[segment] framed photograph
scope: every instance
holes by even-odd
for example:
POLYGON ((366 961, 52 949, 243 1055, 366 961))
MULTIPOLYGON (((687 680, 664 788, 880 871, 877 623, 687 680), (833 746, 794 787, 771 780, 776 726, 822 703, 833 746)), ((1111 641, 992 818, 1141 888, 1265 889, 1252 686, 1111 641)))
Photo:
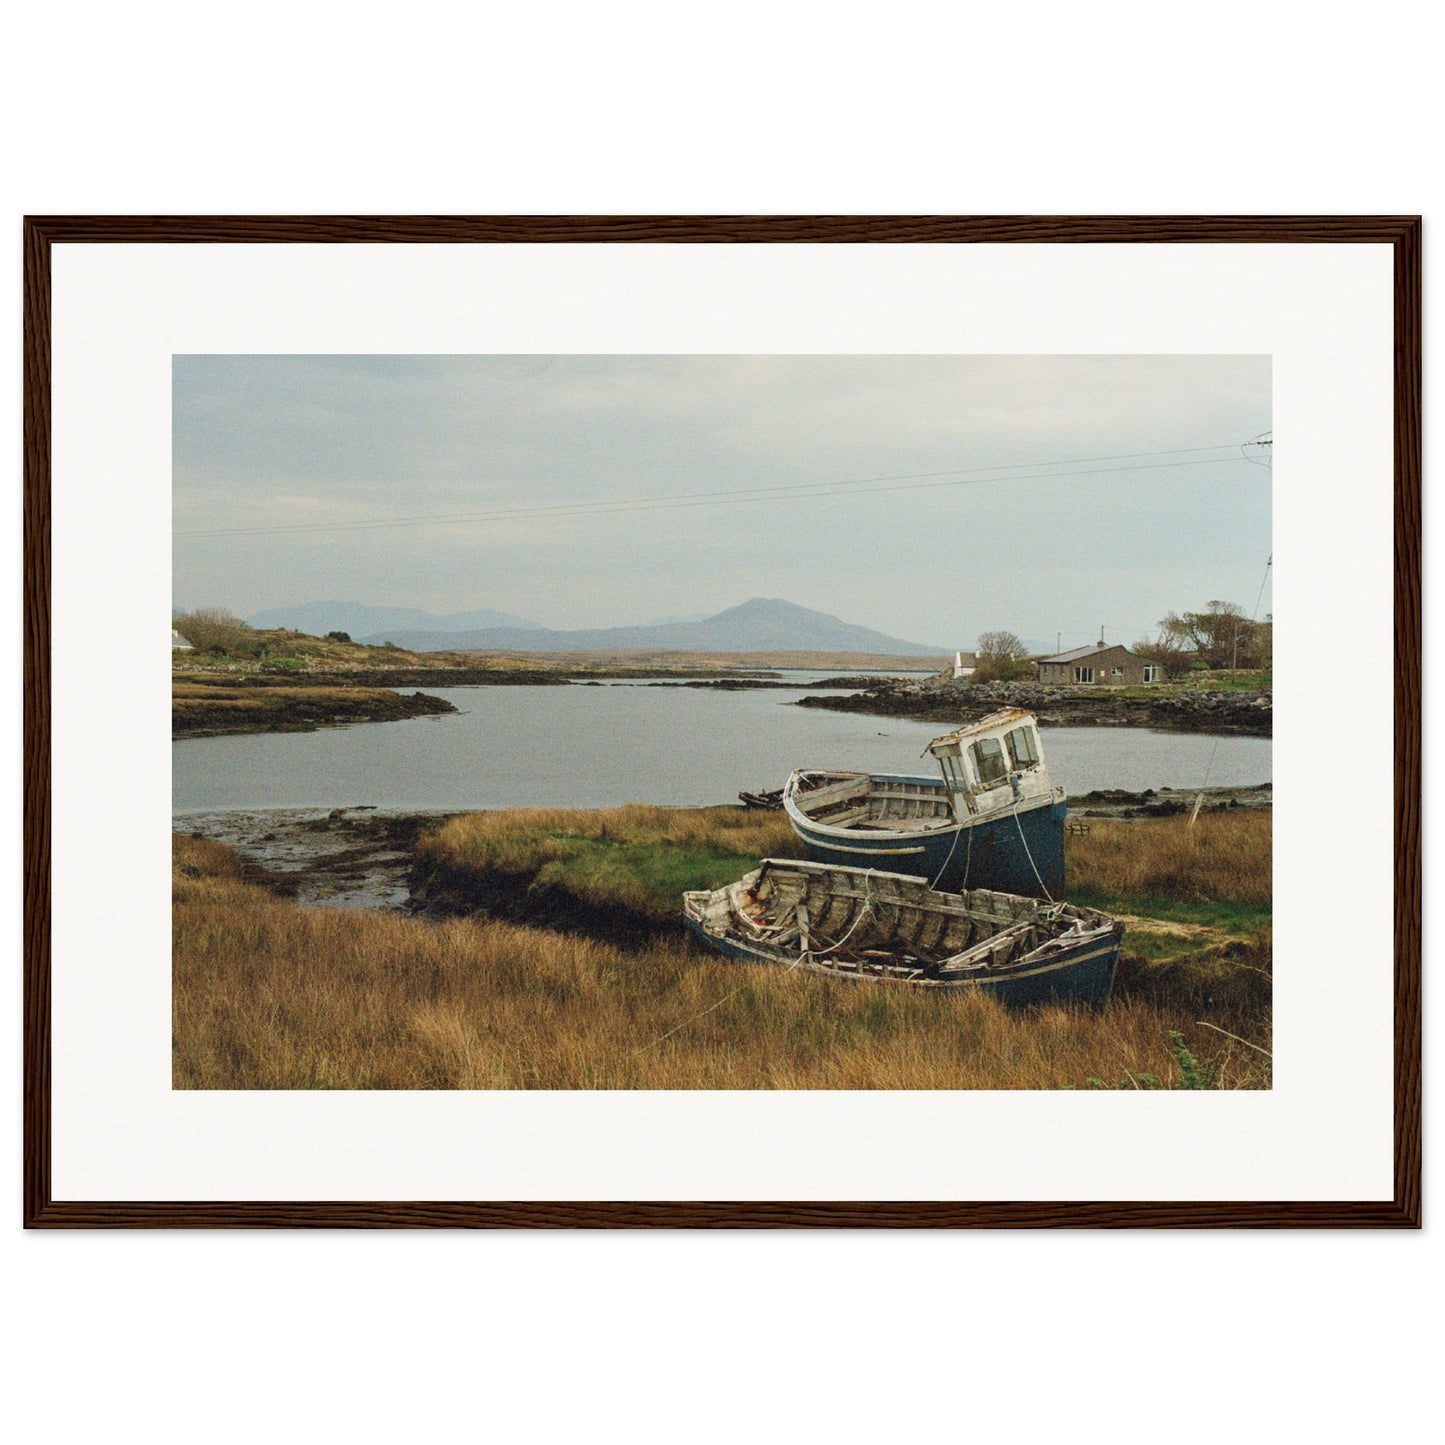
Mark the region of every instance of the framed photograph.
POLYGON ((38 217, 25 222, 25 1223, 31 1227, 1419 1227, 1421 1038, 1420 219, 1412 217, 38 217))

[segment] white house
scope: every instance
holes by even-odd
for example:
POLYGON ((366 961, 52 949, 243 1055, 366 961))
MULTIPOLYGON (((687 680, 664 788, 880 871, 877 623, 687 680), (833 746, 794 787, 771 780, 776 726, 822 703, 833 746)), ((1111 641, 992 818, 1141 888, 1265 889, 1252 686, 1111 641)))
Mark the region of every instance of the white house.
POLYGON ((977 659, 975 653, 956 651, 952 675, 955 680, 964 679, 972 676, 976 668, 977 659))
POLYGON ((172 634, 172 646, 173 650, 193 650, 192 645, 177 631, 173 627, 172 634))

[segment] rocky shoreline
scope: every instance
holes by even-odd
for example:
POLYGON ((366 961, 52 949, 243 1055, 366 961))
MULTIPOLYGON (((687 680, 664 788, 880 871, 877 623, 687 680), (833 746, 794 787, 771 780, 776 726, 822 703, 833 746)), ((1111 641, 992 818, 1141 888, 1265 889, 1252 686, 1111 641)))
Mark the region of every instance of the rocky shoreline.
POLYGON ((1191 811, 1199 799, 1201 814, 1231 810, 1272 811, 1272 782, 1248 787, 1216 787, 1200 789, 1149 789, 1139 792, 1105 789, 1067 798, 1069 820, 1091 818, 1138 819, 1177 816, 1191 811))
POLYGON ((412 912, 411 883, 416 843, 423 831, 438 826, 453 814, 396 812, 366 806, 329 809, 268 809, 219 811, 180 815, 173 819, 173 831, 226 845, 242 860, 244 879, 306 906, 412 912))
POLYGON ((296 684, 284 679, 241 679, 231 683, 174 683, 172 693, 172 739, 272 732, 313 731, 323 727, 398 720, 457 712, 452 702, 418 691, 409 695, 377 687, 296 684))
POLYGON ((639 680, 635 682, 604 684, 591 679, 573 679, 580 685, 592 686, 613 685, 628 685, 653 688, 677 688, 733 691, 774 689, 791 691, 846 690, 867 689, 875 679, 867 676, 838 677, 803 683, 793 680, 780 679, 775 675, 739 676, 716 678, 698 678, 683 680, 655 681, 639 680))
POLYGON ((858 692, 840 696, 811 695, 798 701, 798 706, 960 725, 976 721, 999 708, 1016 707, 1035 713, 1044 726, 1128 726, 1212 734, 1272 736, 1272 696, 1271 692, 1215 691, 1161 686, 1146 693, 1091 687, 1057 688, 1028 683, 978 685, 933 678, 922 681, 884 678, 858 692))

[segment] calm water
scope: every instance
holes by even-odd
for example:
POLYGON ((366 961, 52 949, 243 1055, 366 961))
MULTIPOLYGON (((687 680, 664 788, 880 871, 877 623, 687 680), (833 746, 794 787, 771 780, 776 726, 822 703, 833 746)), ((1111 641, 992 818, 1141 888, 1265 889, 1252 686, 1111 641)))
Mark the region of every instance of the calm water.
MULTIPOLYGON (((690 806, 736 801, 737 791, 780 787, 792 769, 805 766, 932 774, 934 765, 919 754, 947 725, 846 714, 792 706, 802 691, 767 690, 743 692, 613 685, 426 689, 458 706, 459 714, 296 733, 189 739, 173 744, 173 807, 176 813, 230 809, 362 806, 417 811, 535 805, 606 806, 635 801, 690 806)), ((1045 728, 1042 736, 1051 773, 1073 795, 1099 788, 1199 787, 1206 779, 1215 786, 1244 786, 1272 781, 1270 739, 1198 736, 1136 729, 1045 728)))

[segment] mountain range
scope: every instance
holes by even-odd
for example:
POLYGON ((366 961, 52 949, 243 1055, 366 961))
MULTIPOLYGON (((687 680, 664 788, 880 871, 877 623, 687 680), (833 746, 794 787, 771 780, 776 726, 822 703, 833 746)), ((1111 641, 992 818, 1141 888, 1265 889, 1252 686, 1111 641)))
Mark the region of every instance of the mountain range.
POLYGON ((332 631, 342 631, 359 640, 363 634, 385 634, 388 639, 401 641, 392 635, 399 629, 422 630, 450 633, 469 629, 506 628, 514 630, 539 629, 540 624, 506 613, 487 609, 441 614, 415 608, 377 606, 351 601, 326 600, 300 603, 259 612, 246 619, 253 627, 264 629, 287 628, 320 637, 332 631))
POLYGON ((568 630, 551 629, 514 621, 509 625, 452 627, 456 614, 442 627, 403 627, 374 631, 361 638, 349 628, 356 640, 376 643, 390 641, 414 651, 477 649, 486 650, 569 651, 642 649, 714 652, 810 651, 869 653, 917 656, 938 655, 951 650, 910 642, 781 599, 756 598, 703 619, 639 626, 568 630))

